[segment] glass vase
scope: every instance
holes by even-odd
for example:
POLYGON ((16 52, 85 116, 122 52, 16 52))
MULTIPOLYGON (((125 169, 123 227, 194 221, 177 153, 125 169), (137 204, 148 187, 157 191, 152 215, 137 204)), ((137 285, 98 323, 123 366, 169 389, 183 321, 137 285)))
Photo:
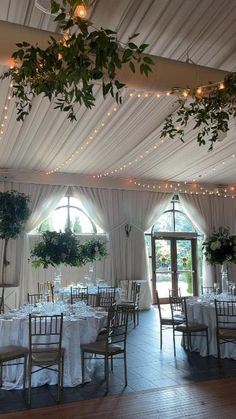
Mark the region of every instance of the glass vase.
POLYGON ((224 262, 221 267, 221 287, 222 293, 228 293, 228 280, 229 282, 228 273, 228 263, 226 262, 224 262))
POLYGON ((62 277, 61 268, 59 264, 55 269, 54 274, 53 287, 54 287, 53 291, 54 295, 54 301, 59 301, 60 291, 61 286, 62 288, 62 277))

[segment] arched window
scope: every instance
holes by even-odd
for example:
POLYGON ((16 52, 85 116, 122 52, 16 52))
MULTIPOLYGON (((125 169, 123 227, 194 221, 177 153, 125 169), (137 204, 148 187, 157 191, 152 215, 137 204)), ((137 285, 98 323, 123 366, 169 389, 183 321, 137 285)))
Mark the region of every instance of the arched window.
POLYGON ((35 234, 41 233, 45 231, 64 231, 69 228, 71 230, 76 234, 100 234, 104 233, 102 229, 97 225, 94 222, 88 215, 83 207, 81 202, 77 199, 73 197, 69 196, 64 196, 61 200, 59 204, 56 209, 52 212, 48 218, 42 222, 40 226, 39 226, 30 233, 35 234))

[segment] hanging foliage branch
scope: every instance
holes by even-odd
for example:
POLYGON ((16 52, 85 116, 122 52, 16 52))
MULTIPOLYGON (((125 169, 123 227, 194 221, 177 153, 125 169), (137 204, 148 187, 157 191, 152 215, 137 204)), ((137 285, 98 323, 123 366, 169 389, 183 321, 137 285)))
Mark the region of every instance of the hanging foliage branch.
POLYGON ((214 143, 218 140, 221 133, 226 133, 229 129, 229 123, 230 117, 236 117, 236 73, 231 73, 226 76, 223 82, 216 85, 208 85, 210 86, 194 89, 185 89, 181 92, 182 96, 178 101, 180 107, 175 113, 168 116, 164 123, 164 126, 161 133, 161 137, 169 136, 169 138, 173 138, 177 137, 184 143, 185 127, 193 120, 195 124, 193 129, 197 129, 197 142, 201 145, 210 144, 208 149, 212 151, 214 143), (193 100, 189 102, 188 97, 191 97, 193 100))
POLYGON ((117 79, 117 72, 126 62, 134 73, 137 65, 141 74, 148 76, 153 64, 151 58, 142 55, 148 44, 137 45, 130 41, 139 34, 130 37, 127 45, 122 46, 117 39, 117 32, 107 29, 93 30, 89 21, 76 16, 74 12, 81 0, 63 0, 60 5, 58 1, 51 0, 51 13, 56 15, 55 20, 64 34, 63 40, 58 40, 51 36, 48 46, 45 50, 24 41, 17 44, 18 50, 13 53, 12 57, 15 61, 21 63, 3 74, 1 78, 11 77, 13 85, 13 95, 16 99, 17 115, 17 120, 24 120, 30 111, 32 98, 42 94, 55 104, 55 108, 68 113, 68 117, 71 121, 75 119, 76 104, 84 105, 89 109, 95 104, 94 81, 100 81, 102 85, 104 98, 109 94, 116 99, 117 103, 121 103, 120 91, 125 85, 117 79))

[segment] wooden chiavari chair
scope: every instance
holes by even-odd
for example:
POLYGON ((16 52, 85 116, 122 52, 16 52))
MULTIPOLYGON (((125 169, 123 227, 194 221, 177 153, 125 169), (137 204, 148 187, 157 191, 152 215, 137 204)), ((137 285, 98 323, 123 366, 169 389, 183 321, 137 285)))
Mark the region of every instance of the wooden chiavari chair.
POLYGON ((59 315, 46 316, 34 316, 29 313, 29 350, 28 373, 28 404, 31 405, 31 375, 41 370, 46 369, 57 372, 58 377, 57 390, 57 400, 59 403, 63 385, 64 351, 62 347, 63 314, 59 315), (34 365, 38 367, 38 370, 33 370, 34 365))

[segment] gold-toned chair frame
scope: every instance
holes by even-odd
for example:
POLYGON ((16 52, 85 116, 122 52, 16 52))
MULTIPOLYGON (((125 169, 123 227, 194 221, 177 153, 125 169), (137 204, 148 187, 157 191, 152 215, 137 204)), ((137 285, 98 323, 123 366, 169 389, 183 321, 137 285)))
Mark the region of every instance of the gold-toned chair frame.
POLYGON ((81 355, 82 377, 82 384, 84 384, 84 362, 87 358, 83 354, 88 353, 102 356, 104 358, 105 376, 106 388, 108 392, 109 389, 109 358, 111 362, 111 369, 113 372, 113 357, 121 358, 121 354, 124 361, 124 371, 125 385, 126 387, 128 382, 127 375, 127 362, 126 349, 128 320, 129 314, 129 310, 123 306, 114 305, 108 309, 108 320, 107 325, 106 332, 103 339, 90 344, 81 345, 81 355))
POLYGON ((63 316, 63 312, 59 315, 50 315, 36 316, 29 314, 29 350, 28 373, 28 404, 31 405, 31 378, 32 374, 44 369, 50 370, 58 373, 57 396, 57 400, 59 403, 61 396, 61 391, 63 388, 64 362, 64 351, 62 347, 63 316), (54 337, 53 341, 47 341, 46 336, 52 336, 54 337), (33 366, 40 367, 36 370, 32 371, 33 366))

